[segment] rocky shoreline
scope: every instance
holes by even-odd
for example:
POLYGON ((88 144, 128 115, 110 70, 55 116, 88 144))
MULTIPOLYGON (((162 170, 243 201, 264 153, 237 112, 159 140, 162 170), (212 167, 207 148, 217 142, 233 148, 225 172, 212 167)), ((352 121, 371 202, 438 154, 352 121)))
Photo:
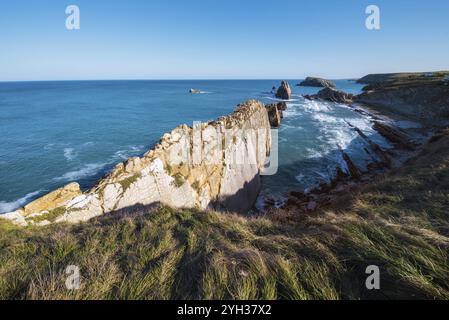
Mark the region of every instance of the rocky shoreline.
MULTIPOLYGON (((258 150, 257 166, 250 165, 237 172, 233 172, 223 161, 214 166, 191 166, 181 162, 174 166, 169 163, 174 155, 195 147, 182 139, 183 133, 192 134, 192 128, 184 125, 163 136, 159 144, 140 158, 132 158, 118 165, 94 187, 86 192, 82 193, 77 183, 73 183, 52 192, 15 211, 0 216, 21 225, 35 224, 44 225, 54 222, 73 222, 86 221, 93 217, 135 205, 159 203, 175 207, 186 207, 213 208, 236 212, 249 209, 254 203, 260 188, 259 173, 271 148, 271 136, 268 138, 270 128, 278 128, 281 124, 283 113, 287 108, 286 101, 265 105, 253 100, 240 105, 233 114, 201 125, 201 133, 206 136, 206 150, 213 131, 219 128, 237 130, 242 128, 265 129, 267 136, 263 150, 258 150)), ((427 141, 416 142, 407 132, 387 121, 382 115, 385 108, 369 103, 370 97, 388 94, 390 104, 402 98, 403 92, 424 85, 428 89, 422 91, 417 104, 427 101, 434 101, 433 93, 443 91, 442 96, 438 96, 438 101, 444 104, 449 96, 445 80, 425 79, 420 75, 414 80, 407 76, 406 86, 401 76, 398 83, 390 79, 385 82, 375 82, 375 88, 368 86, 360 95, 352 95, 327 86, 315 95, 304 96, 305 99, 327 101, 345 104, 357 112, 370 118, 374 129, 395 147, 391 150, 384 150, 352 123, 346 122, 366 143, 365 151, 372 156, 373 161, 364 171, 357 167, 346 152, 339 147, 344 165, 336 168, 336 175, 333 180, 306 192, 292 192, 282 209, 303 212, 313 212, 328 205, 337 200, 339 196, 352 191, 382 175, 395 170, 414 155, 427 141)), ((245 140, 244 149, 239 149, 236 138, 232 144, 226 144, 227 148, 224 154, 244 154, 258 143, 245 140)), ((291 88, 287 81, 282 81, 281 85, 276 91, 275 96, 284 100, 291 99, 291 88)), ((425 126, 422 130, 430 135, 437 131, 438 126, 425 126)), ((440 107, 437 114, 444 116, 449 113, 449 104, 440 107)), ((264 213, 279 209, 269 203, 264 213)), ((396 112, 403 118, 404 112, 396 112)), ((436 116, 427 114, 426 119, 436 116)))
MULTIPOLYGON (((282 214, 288 211, 308 213, 331 206, 347 194, 361 189, 364 185, 368 185, 378 177, 394 172, 428 145, 439 138, 441 128, 446 126, 449 115, 449 87, 444 77, 446 73, 442 72, 437 75, 411 74, 371 75, 358 80, 359 83, 370 83, 369 87, 364 87, 364 92, 358 95, 353 95, 328 87, 323 89, 314 95, 305 95, 304 99, 327 101, 345 104, 360 113, 370 117, 374 129, 395 147, 391 150, 385 151, 368 137, 358 128, 352 124, 347 122, 359 135, 366 142, 368 147, 365 151, 376 156, 378 160, 374 160, 365 171, 360 170, 342 149, 341 154, 347 168, 337 167, 335 177, 328 183, 323 183, 315 188, 302 192, 295 191, 291 192, 285 204, 280 208, 270 205, 263 214, 282 214), (423 134, 431 137, 418 142, 415 141, 402 129, 385 120, 384 116, 371 113, 373 111, 415 120, 425 125, 421 130, 423 134), (405 100, 409 102, 411 110, 421 108, 424 100, 427 114, 411 115, 395 109, 385 113, 385 109, 405 100), (444 118, 430 126, 429 119, 433 119, 436 114, 429 110, 429 101, 438 101, 440 105, 437 113, 444 118), (381 105, 370 102, 378 96, 388 96, 388 101, 381 105), (416 102, 411 99, 416 98, 416 94, 411 97, 404 97, 404 91, 409 92, 411 90, 418 90, 420 95, 416 102), (425 86, 425 90, 419 90, 422 86, 425 86), (404 84, 404 76, 407 80, 404 84)), ((399 110, 402 104, 398 104, 399 110)))

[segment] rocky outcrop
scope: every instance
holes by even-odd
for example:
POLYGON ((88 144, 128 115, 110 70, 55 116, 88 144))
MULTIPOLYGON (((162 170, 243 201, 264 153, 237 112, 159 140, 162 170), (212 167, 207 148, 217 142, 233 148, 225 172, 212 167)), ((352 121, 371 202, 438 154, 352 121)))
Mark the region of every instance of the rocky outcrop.
POLYGON ((271 127, 278 128, 280 125, 283 118, 283 111, 287 109, 287 106, 285 102, 280 102, 276 104, 270 104, 266 105, 267 113, 268 111, 268 116, 271 127))
POLYGON ((280 99, 287 100, 289 100, 291 97, 292 91, 287 81, 282 81, 281 84, 282 85, 278 88, 275 96, 280 99))
POLYGON ((238 106, 232 115, 222 117, 213 122, 196 124, 192 127, 183 125, 164 135, 158 144, 141 158, 136 157, 119 164, 90 190, 81 193, 77 184, 71 184, 47 195, 14 212, 1 216, 22 225, 34 223, 34 218, 39 217, 39 221, 44 224, 51 222, 72 222, 86 221, 93 217, 138 205, 164 204, 173 207, 195 207, 203 209, 208 208, 241 212, 245 211, 252 207, 258 195, 260 187, 260 173, 270 152, 271 144, 271 133, 267 110, 262 103, 252 100, 238 106))
MULTIPOLYGON (((377 157, 379 159, 374 159, 376 163, 376 167, 385 168, 391 168, 392 164, 392 160, 388 153, 383 150, 378 144, 373 141, 366 135, 365 135, 361 129, 357 127, 346 121, 347 124, 356 131, 359 135, 368 145, 377 157)), ((364 149, 367 153, 371 154, 370 150, 364 149)), ((371 167, 375 167, 372 164, 371 167)))
POLYGON ((311 100, 320 100, 338 103, 351 104, 353 101, 353 95, 348 93, 330 88, 329 89, 328 87, 321 90, 315 95, 304 95, 304 98, 311 100))
POLYGON ((416 147, 414 145, 410 140, 406 134, 399 129, 385 123, 378 121, 374 121, 373 129, 380 133, 384 137, 391 142, 398 148, 412 150, 416 147))
POLYGON ((446 126, 449 122, 449 84, 444 80, 448 72, 436 72, 434 73, 404 74, 376 75, 370 75, 359 80, 370 84, 365 89, 363 93, 355 97, 355 102, 367 105, 371 108, 384 112, 396 114, 418 121, 430 126, 446 126))
POLYGON ((332 81, 321 78, 313 77, 307 77, 305 80, 298 84, 298 86, 317 87, 323 87, 336 88, 336 86, 332 81))
POLYGON ((347 167, 351 178, 356 179, 360 179, 362 175, 362 174, 355 164, 353 162, 347 153, 342 150, 341 151, 342 157, 347 167))

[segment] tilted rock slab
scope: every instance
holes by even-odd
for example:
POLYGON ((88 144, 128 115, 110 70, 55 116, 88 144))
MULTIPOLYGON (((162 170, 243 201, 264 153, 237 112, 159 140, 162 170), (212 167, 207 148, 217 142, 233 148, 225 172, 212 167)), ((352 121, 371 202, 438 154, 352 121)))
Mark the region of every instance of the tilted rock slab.
POLYGON ((265 106, 258 101, 250 100, 238 106, 232 114, 208 123, 198 123, 192 127, 181 125, 162 137, 159 143, 142 157, 131 158, 124 162, 116 165, 114 169, 91 189, 83 193, 79 189, 79 185, 75 183, 70 184, 36 200, 21 209, 0 216, 21 225, 36 223, 34 219, 38 218, 39 224, 43 225, 55 222, 65 222, 74 223, 87 220, 100 215, 135 206, 161 204, 173 207, 198 208, 202 209, 211 208, 222 210, 243 212, 251 208, 256 200, 260 189, 260 173, 264 166, 271 149, 271 137, 270 124, 265 106), (46 220, 47 214, 52 220, 46 220))

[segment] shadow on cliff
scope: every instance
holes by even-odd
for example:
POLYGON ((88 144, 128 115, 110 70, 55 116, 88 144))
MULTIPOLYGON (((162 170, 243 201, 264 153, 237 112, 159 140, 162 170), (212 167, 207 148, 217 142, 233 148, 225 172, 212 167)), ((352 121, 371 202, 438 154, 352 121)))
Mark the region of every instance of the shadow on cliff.
POLYGON ((251 181, 245 182, 243 187, 238 190, 235 194, 224 197, 222 197, 217 201, 211 204, 211 208, 221 212, 229 212, 242 214, 248 212, 254 205, 261 189, 261 178, 258 173, 251 181))
MULTIPOLYGON (((261 186, 261 180, 259 175, 256 175, 250 182, 245 182, 244 186, 233 195, 223 197, 219 200, 211 202, 210 206, 206 210, 202 210, 197 208, 177 208, 176 210, 183 211, 181 210, 198 211, 198 212, 209 210, 213 210, 224 213, 241 214, 247 213, 254 205, 257 199, 261 186)), ((107 223, 108 220, 113 221, 116 219, 120 219, 124 217, 134 217, 139 214, 145 214, 164 207, 170 207, 160 202, 155 202, 147 205, 145 205, 138 203, 134 205, 117 210, 111 211, 89 221, 95 221, 101 219, 102 224, 107 223)))

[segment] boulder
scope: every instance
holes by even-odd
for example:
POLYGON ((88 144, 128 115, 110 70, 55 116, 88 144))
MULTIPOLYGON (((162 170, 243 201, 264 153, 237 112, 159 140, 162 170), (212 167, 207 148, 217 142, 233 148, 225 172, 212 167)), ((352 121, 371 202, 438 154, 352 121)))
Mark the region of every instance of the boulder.
POLYGON ((281 84, 282 85, 278 88, 275 96, 280 99, 287 100, 289 100, 291 97, 292 92, 290 87, 287 81, 282 81, 281 84))
POLYGON ((332 81, 321 78, 313 77, 307 77, 305 80, 298 84, 298 86, 318 87, 323 87, 336 88, 336 86, 332 81))

